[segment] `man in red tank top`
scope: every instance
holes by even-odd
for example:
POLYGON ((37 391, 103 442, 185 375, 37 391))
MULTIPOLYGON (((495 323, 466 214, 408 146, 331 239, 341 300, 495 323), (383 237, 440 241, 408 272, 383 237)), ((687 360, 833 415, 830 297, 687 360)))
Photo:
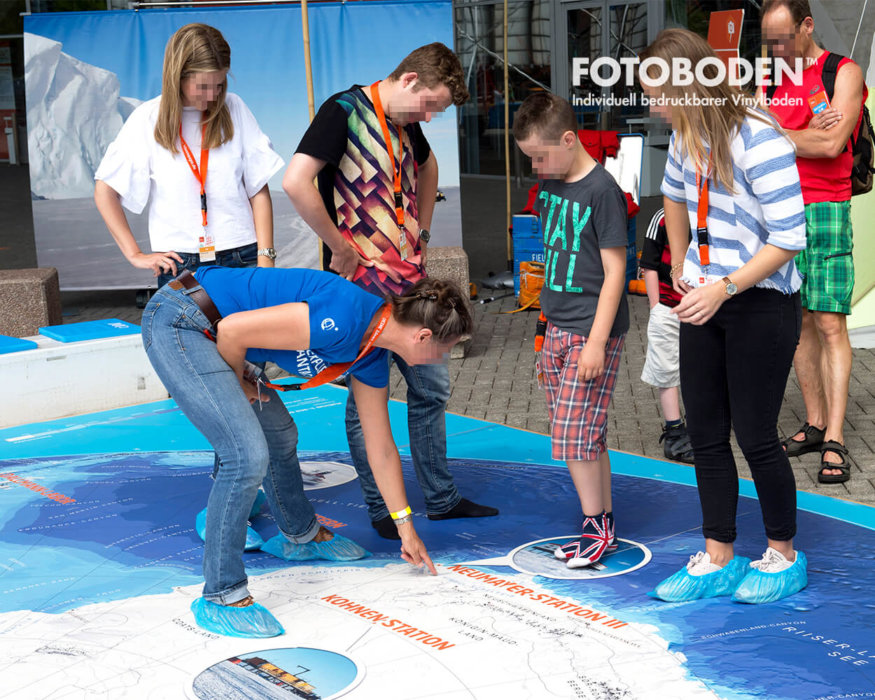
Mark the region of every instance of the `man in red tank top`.
POLYGON ((796 263, 803 280, 801 293, 804 312, 800 341, 793 362, 806 407, 806 423, 783 443, 790 456, 816 451, 821 452, 821 468, 817 479, 822 483, 839 483, 849 480, 848 454, 842 439, 852 359, 846 323, 854 282, 850 212, 852 152, 849 139, 858 132, 867 91, 860 67, 852 61, 842 57, 835 72, 833 94, 829 97, 823 68, 836 60, 813 40, 814 23, 808 0, 765 0, 762 10, 762 34, 773 56, 790 62, 801 57, 804 66, 802 85, 796 85, 786 78, 766 103, 794 143, 807 219, 807 248, 797 256, 796 263))

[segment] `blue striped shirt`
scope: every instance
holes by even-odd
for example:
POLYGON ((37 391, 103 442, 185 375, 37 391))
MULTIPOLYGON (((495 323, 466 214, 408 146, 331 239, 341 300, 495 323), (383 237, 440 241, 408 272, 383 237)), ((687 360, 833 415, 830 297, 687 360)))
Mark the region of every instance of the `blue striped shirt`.
MULTIPOLYGON (((709 179, 709 205, 707 218, 710 264, 704 267, 700 262, 696 236, 698 195, 696 184, 696 167, 690 155, 683 157, 680 136, 676 131, 672 133, 661 192, 672 201, 686 203, 693 236, 685 258, 682 279, 693 287, 716 281, 737 271, 767 244, 787 250, 803 250, 806 246, 806 228, 803 198, 792 144, 775 126, 747 115, 730 144, 734 176, 734 194, 709 179)), ((792 293, 800 288, 801 278, 792 260, 754 286, 792 293)))

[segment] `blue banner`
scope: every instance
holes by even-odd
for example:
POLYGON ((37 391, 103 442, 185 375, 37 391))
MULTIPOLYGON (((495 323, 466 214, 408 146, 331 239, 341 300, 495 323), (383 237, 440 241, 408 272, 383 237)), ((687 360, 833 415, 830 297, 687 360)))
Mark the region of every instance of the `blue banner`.
MULTIPOLYGON (((298 5, 277 6, 34 14, 24 17, 28 137, 38 264, 58 268, 63 289, 154 286, 148 272, 130 269, 116 249, 92 202, 94 171, 126 118, 137 105, 160 94, 164 48, 171 35, 186 23, 201 22, 219 28, 232 49, 228 89, 242 98, 287 164, 309 123, 301 9, 298 5), (95 263, 102 269, 100 282, 93 280, 95 263)), ((355 84, 366 84, 387 76, 409 51, 435 40, 453 46, 452 3, 448 0, 414 2, 331 3, 310 5, 309 18, 315 108, 331 95, 355 84)), ((436 245, 461 245, 457 120, 455 108, 422 126, 440 165, 440 188, 449 198, 435 212, 434 228, 436 245)), ((275 235, 282 265, 316 264, 316 242, 281 190, 282 170, 269 181, 275 210, 275 235), (298 237, 307 237, 307 255, 300 256, 298 237)), ((145 218, 128 213, 129 222, 144 251, 149 249, 145 218)))

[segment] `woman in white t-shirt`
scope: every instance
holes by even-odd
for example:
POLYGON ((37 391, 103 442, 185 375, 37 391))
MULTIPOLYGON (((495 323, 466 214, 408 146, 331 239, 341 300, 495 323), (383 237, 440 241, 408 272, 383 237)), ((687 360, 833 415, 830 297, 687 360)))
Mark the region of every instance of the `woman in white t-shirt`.
POLYGON ((240 97, 226 92, 231 49, 219 31, 205 24, 189 24, 179 29, 168 42, 164 57, 162 95, 142 104, 132 112, 105 155, 96 173, 95 200, 98 210, 123 254, 134 267, 153 270, 160 287, 184 269, 196 269, 201 263, 237 267, 274 265, 272 204, 267 182, 284 164, 240 97), (151 253, 142 252, 132 233, 122 207, 134 213, 141 213, 148 202, 151 253))

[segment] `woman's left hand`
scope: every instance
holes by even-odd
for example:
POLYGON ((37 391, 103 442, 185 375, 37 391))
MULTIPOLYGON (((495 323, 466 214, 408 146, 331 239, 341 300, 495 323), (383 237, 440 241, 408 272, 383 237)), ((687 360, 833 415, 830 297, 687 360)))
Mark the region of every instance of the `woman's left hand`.
POLYGON ((693 288, 684 295, 681 301, 673 310, 681 322, 690 323, 694 325, 702 325, 712 318, 721 305, 728 297, 725 291, 725 285, 721 283, 713 283, 697 288, 693 288))
POLYGON ((401 553, 401 557, 409 563, 420 568, 426 566, 432 575, 437 575, 436 569, 428 554, 424 544, 415 531, 411 522, 401 526, 398 529, 402 540, 401 553))

